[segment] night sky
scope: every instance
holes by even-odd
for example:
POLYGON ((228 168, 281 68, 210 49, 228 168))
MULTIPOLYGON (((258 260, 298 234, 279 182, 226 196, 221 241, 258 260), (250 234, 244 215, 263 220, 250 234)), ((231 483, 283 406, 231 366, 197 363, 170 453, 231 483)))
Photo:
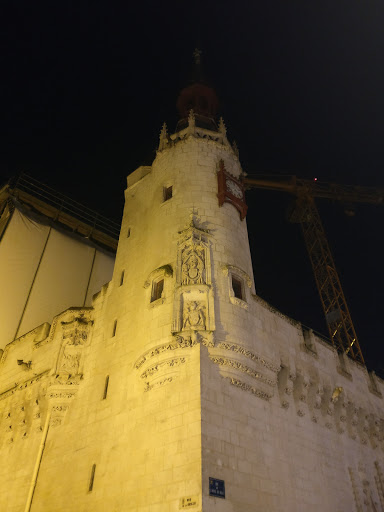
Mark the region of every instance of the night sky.
MULTIPOLYGON (((244 171, 249 174, 270 172, 349 184, 383 187, 384 145, 384 4, 381 0, 363 1, 359 0, 196 2, 34 2, 1 2, 1 136, 0 173, 2 182, 22 171, 114 219, 120 220, 127 175, 138 166, 152 162, 162 123, 166 121, 171 131, 177 123, 176 98, 191 77, 193 49, 201 47, 205 76, 220 97, 220 113, 226 122, 229 139, 237 142, 244 171)), ((254 190, 247 193, 249 232, 257 293, 286 314, 327 335, 326 327, 300 228, 286 221, 286 211, 292 198, 281 193, 254 190)), ((355 217, 345 216, 343 205, 319 199, 318 204, 367 365, 384 376, 383 318, 383 244, 384 206, 358 205, 355 217)))

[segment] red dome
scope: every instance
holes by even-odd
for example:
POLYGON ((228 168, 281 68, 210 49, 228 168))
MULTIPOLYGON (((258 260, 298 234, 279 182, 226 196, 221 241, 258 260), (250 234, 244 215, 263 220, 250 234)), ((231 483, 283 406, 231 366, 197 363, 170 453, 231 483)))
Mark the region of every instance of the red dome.
POLYGON ((195 83, 181 90, 177 102, 177 106, 181 119, 186 119, 188 116, 191 109, 193 109, 194 113, 198 115, 212 119, 216 117, 218 106, 218 99, 214 90, 202 83, 195 83))

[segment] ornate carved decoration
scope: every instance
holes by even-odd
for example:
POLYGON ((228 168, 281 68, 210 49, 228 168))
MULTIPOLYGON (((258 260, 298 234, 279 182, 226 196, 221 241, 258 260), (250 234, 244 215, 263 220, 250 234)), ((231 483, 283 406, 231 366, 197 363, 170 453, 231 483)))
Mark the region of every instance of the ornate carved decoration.
POLYGON ((67 340, 66 341, 67 346, 74 345, 84 345, 87 340, 90 326, 93 322, 90 320, 85 318, 83 313, 78 316, 76 316, 71 320, 67 322, 63 321, 61 322, 63 331, 63 340, 67 340))
POLYGON ((167 384, 175 380, 175 378, 174 376, 170 376, 165 378, 151 383, 147 382, 145 387, 144 392, 147 392, 167 384))
POLYGON ((255 370, 243 364, 238 361, 224 357, 210 356, 210 359, 216 364, 220 366, 226 366, 237 370, 248 375, 253 378, 268 385, 273 387, 276 385, 276 381, 268 378, 255 370))
POLYGON ((267 401, 269 401, 272 396, 264 392, 235 378, 231 377, 228 377, 225 379, 229 380, 230 384, 231 384, 245 391, 247 391, 253 394, 253 395, 263 399, 267 401))
POLYGON ((84 347, 87 343, 91 325, 93 324, 93 321, 83 315, 85 314, 74 315, 69 321, 62 321, 62 343, 56 367, 56 378, 58 383, 62 382, 66 383, 71 380, 78 382, 82 375, 83 357, 84 347))
POLYGON ((183 322, 183 329, 192 330, 205 330, 206 324, 206 308, 202 302, 194 301, 189 301, 184 303, 183 322))
POLYGON ((160 370, 164 368, 165 367, 169 367, 171 368, 179 366, 185 363, 187 358, 183 357, 178 357, 176 358, 170 359, 163 361, 160 362, 146 369, 140 376, 141 378, 146 379, 152 376, 160 370))
POLYGON ((201 332, 191 331, 191 333, 185 332, 175 335, 175 339, 168 343, 160 345, 147 351, 136 360, 134 367, 138 370, 147 361, 165 352, 172 351, 182 348, 189 348, 194 346, 199 343, 210 347, 214 346, 213 336, 213 332, 201 332))
POLYGON ((223 349, 244 355, 245 357, 262 365, 266 368, 277 374, 282 367, 270 362, 258 355, 253 353, 247 349, 237 344, 230 342, 220 342, 217 348, 223 349))
POLYGON ((172 333, 179 334, 194 331, 198 331, 202 332, 209 331, 211 332, 215 330, 214 317, 214 301, 212 288, 206 285, 189 285, 177 288, 175 293, 174 308, 174 316, 172 328, 172 333))
POLYGON ((213 332, 206 331, 202 332, 191 331, 190 333, 184 331, 183 334, 176 334, 176 337, 180 345, 184 347, 195 346, 198 342, 208 347, 214 347, 214 336, 213 332))
POLYGON ((211 274, 210 251, 209 244, 207 238, 209 231, 197 226, 194 215, 192 212, 190 216, 190 221, 186 228, 179 233, 182 237, 179 243, 178 250, 178 255, 177 274, 176 279, 178 284, 182 285, 205 284, 211 285, 211 274))
POLYGON ((214 316, 214 299, 211 284, 211 267, 209 238, 209 231, 196 225, 195 213, 191 213, 189 223, 184 230, 180 231, 181 238, 178 244, 176 281, 179 286, 175 291, 172 333, 178 333, 189 331, 215 331, 214 316))

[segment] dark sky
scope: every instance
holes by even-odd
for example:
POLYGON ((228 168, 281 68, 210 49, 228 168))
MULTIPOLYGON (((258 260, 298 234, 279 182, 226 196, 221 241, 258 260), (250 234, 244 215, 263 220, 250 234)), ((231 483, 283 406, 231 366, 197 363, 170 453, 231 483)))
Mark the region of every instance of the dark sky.
MULTIPOLYGON (((0 170, 2 182, 21 170, 114 219, 121 218, 126 175, 154 158, 158 134, 164 120, 172 130, 177 122, 175 102, 180 89, 189 82, 192 66, 192 51, 197 44, 202 48, 205 74, 218 93, 230 140, 236 139, 245 173, 273 172, 342 183, 383 187, 384 63, 384 4, 381 0, 365 1, 357 0, 213 2, 69 2, 33 2, 22 0, 1 4, 1 139, 0 170)), ((248 191, 248 221, 257 293, 283 312, 326 334, 324 319, 299 227, 285 221, 285 213, 291 199, 283 193, 248 191)), ((343 205, 322 200, 318 203, 367 364, 384 374, 383 323, 383 235, 384 207, 359 205, 353 218, 343 215, 343 205)))

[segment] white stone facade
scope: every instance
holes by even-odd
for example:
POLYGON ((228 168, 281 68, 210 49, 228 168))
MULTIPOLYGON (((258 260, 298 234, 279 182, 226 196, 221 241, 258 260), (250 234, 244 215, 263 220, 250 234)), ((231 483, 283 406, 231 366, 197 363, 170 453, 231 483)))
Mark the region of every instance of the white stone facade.
POLYGON ((217 174, 220 159, 235 178, 242 173, 238 158, 228 142, 223 128, 217 133, 196 128, 191 118, 188 128, 170 137, 163 128, 158 154, 151 167, 141 167, 128 177, 125 208, 113 279, 95 296, 92 308, 71 309, 56 317, 51 327, 43 325, 7 346, 0 362, 1 487, 0 511, 47 511, 174 512, 187 509, 198 512, 376 511, 384 509, 384 443, 383 382, 360 366, 340 356, 327 343, 269 306, 256 296, 245 220, 231 204, 218 205, 217 174), (225 481, 225 499, 209 496, 209 477, 225 481), (242 292, 234 290, 234 277, 242 292))

